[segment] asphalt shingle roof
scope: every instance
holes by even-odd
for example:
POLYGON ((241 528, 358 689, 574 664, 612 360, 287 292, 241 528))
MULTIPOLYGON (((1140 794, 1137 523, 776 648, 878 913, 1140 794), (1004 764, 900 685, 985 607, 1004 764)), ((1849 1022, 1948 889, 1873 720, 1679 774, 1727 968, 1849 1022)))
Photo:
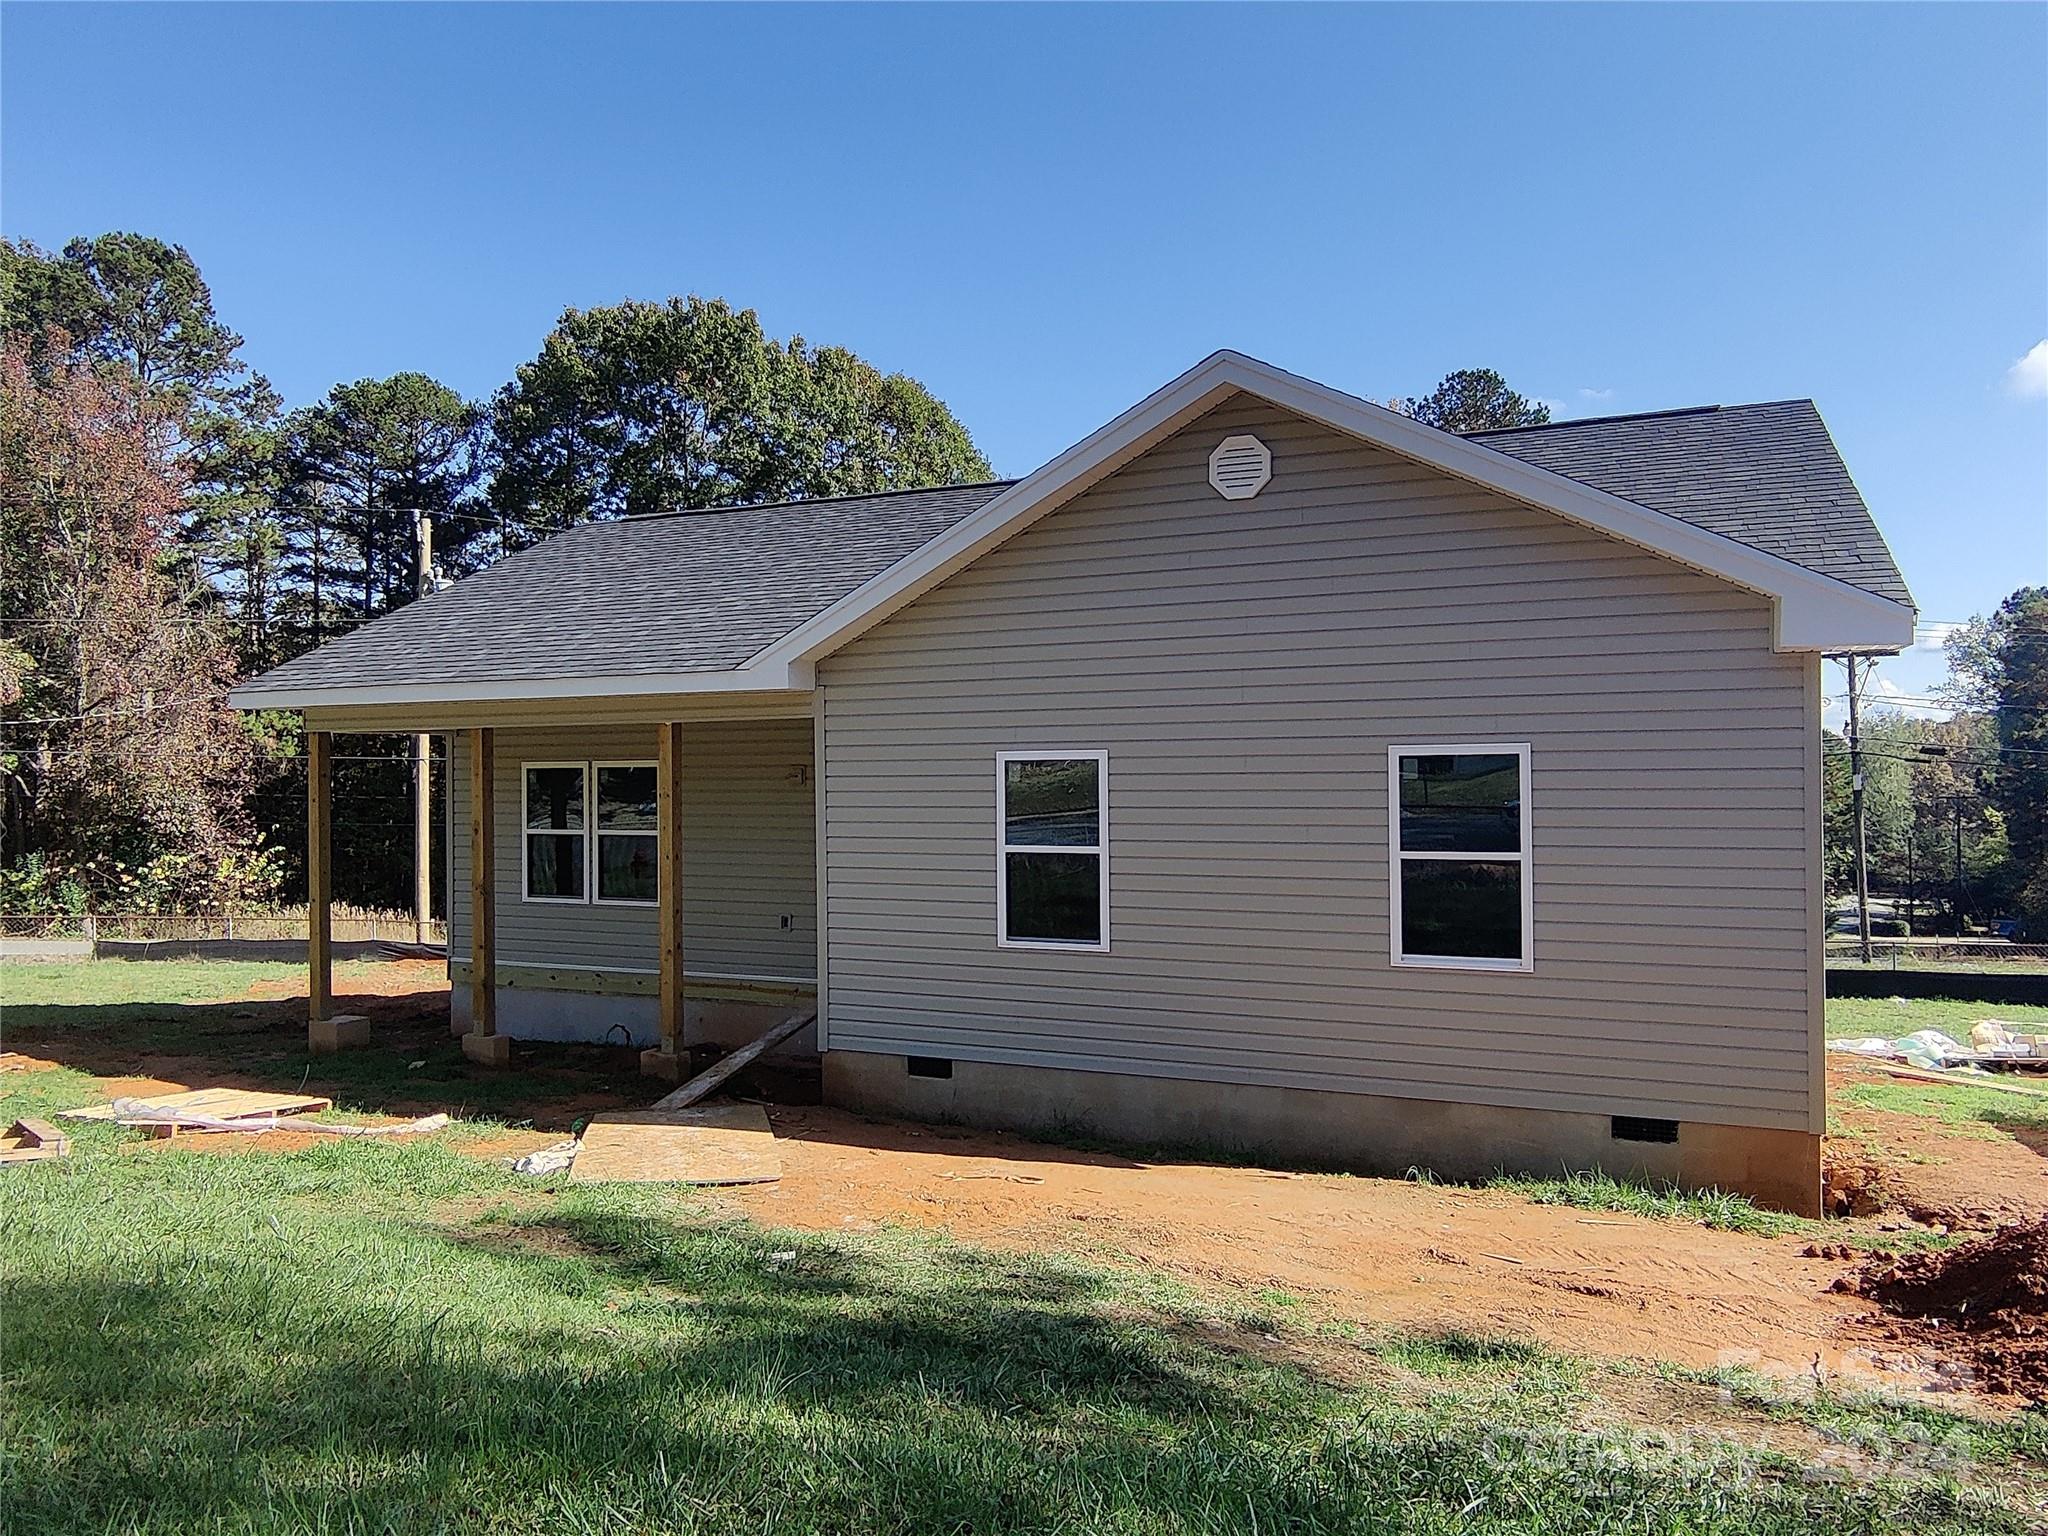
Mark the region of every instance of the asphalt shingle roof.
MULTIPOLYGON (((572 528, 281 666, 244 686, 267 691, 404 684, 471 684, 723 671, 732 669, 988 503, 1015 482, 994 483, 588 523, 572 528)), ((1904 604, 1912 602, 1905 583, 1812 402, 1796 400, 1586 420, 1469 435, 1500 451, 1904 604)))
POLYGON ((1913 601, 1901 575, 1812 400, 1792 400, 1565 422, 1545 426, 1466 434, 1487 446, 1900 603, 1913 601))
POLYGON ((982 506, 1009 484, 995 483, 586 523, 573 527, 274 669, 249 685, 265 689, 413 683, 469 683, 730 670, 982 506))

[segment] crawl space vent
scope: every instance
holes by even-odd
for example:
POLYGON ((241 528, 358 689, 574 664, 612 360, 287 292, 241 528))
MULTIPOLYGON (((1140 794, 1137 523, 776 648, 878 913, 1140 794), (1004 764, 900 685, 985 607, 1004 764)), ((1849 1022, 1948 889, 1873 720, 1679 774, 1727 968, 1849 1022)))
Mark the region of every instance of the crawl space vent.
POLYGON ((1271 456, 1269 450, 1257 437, 1247 434, 1237 434, 1225 438, 1212 452, 1209 459, 1209 482, 1220 495, 1229 500, 1243 500, 1253 498, 1271 480, 1271 456))

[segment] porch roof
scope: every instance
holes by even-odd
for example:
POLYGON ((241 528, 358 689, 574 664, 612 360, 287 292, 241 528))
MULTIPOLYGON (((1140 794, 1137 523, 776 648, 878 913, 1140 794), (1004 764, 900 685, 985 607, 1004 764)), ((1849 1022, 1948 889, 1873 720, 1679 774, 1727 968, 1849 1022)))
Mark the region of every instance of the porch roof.
POLYGON ((726 673, 996 497, 1010 482, 982 484, 590 522, 573 527, 244 683, 230 695, 238 707, 294 707, 333 701, 345 690, 394 702, 661 692, 664 678, 726 673))

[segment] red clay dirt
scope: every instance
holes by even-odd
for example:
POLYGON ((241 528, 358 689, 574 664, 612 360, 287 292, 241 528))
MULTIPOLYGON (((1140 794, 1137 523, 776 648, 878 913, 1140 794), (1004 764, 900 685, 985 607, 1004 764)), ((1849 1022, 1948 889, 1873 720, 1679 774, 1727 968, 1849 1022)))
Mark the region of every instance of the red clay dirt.
POLYGON ((831 1231, 910 1225, 996 1246, 1139 1260, 1204 1289, 1229 1291, 1254 1304, 1260 1291, 1284 1291, 1336 1316, 1376 1324, 1532 1337, 1569 1352, 1673 1361, 1688 1366, 1745 1365, 1774 1374, 1862 1378, 1901 1387, 1947 1388, 1939 1362, 1869 1322, 1870 1304, 1829 1290, 1847 1260, 1803 1256, 1799 1242, 1534 1203, 1510 1194, 1413 1183, 1182 1163, 1149 1163, 1034 1144, 1006 1136, 874 1121, 829 1108, 769 1109, 785 1162, 780 1183, 721 1193, 722 1202, 766 1224, 831 1231))
POLYGON ((1947 1251, 1911 1254, 1895 1260, 1873 1260, 1837 1282, 1838 1288, 1878 1300, 1897 1321, 1894 1326, 1900 1337, 1916 1341, 1939 1329, 1944 1352, 1965 1358, 1985 1391, 2048 1402, 2048 1220, 2005 1228, 1947 1251))
MULTIPOLYGON (((1829 1062, 1830 1123, 1841 1133, 1830 1137, 1826 1148, 1830 1191, 1863 1193, 1835 1214, 1901 1213, 1920 1221, 1976 1231, 2048 1218, 2048 1131, 2021 1127, 1988 1136, 1980 1127, 1947 1125, 1937 1119, 1863 1107, 1844 1098, 1843 1089, 1856 1083, 1901 1083, 1874 1067, 1836 1053, 1829 1062)), ((2048 1100, 2008 1095, 2014 1106, 2048 1107, 2048 1100)), ((2048 1088, 2048 1079, 2028 1078, 2021 1085, 2048 1088)))

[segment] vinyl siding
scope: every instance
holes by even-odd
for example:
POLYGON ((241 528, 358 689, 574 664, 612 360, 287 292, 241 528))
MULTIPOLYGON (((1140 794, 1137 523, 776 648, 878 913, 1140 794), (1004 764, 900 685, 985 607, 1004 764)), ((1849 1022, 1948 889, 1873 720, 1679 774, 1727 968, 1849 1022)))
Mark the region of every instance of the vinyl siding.
POLYGON ((1774 654, 1765 599, 1242 398, 1219 408, 821 662, 830 1047, 1807 1130, 1817 1128, 1818 660, 1774 654), (1387 746, 1463 741, 1531 743, 1535 969, 1527 974, 1393 968, 1388 957, 1387 746), (1106 955, 1013 950, 995 943, 995 752, 1051 747, 1108 749, 1112 948, 1106 955), (1224 502, 1205 483, 1208 450, 1237 431, 1256 431, 1274 452, 1273 482, 1253 501, 1224 502))
MULTIPOLYGON (((691 723, 685 727, 683 812, 685 966, 690 975, 815 979, 817 955, 813 786, 794 782, 792 770, 812 764, 814 722, 800 719, 691 723), (794 917, 791 930, 778 926, 784 913, 794 917)), ((521 893, 521 766, 522 762, 652 761, 656 734, 646 725, 498 729, 495 740, 498 960, 501 966, 533 965, 653 972, 658 969, 657 918, 654 906, 526 902, 521 893)), ((451 956, 469 956, 468 739, 459 733, 450 736, 451 956)))

